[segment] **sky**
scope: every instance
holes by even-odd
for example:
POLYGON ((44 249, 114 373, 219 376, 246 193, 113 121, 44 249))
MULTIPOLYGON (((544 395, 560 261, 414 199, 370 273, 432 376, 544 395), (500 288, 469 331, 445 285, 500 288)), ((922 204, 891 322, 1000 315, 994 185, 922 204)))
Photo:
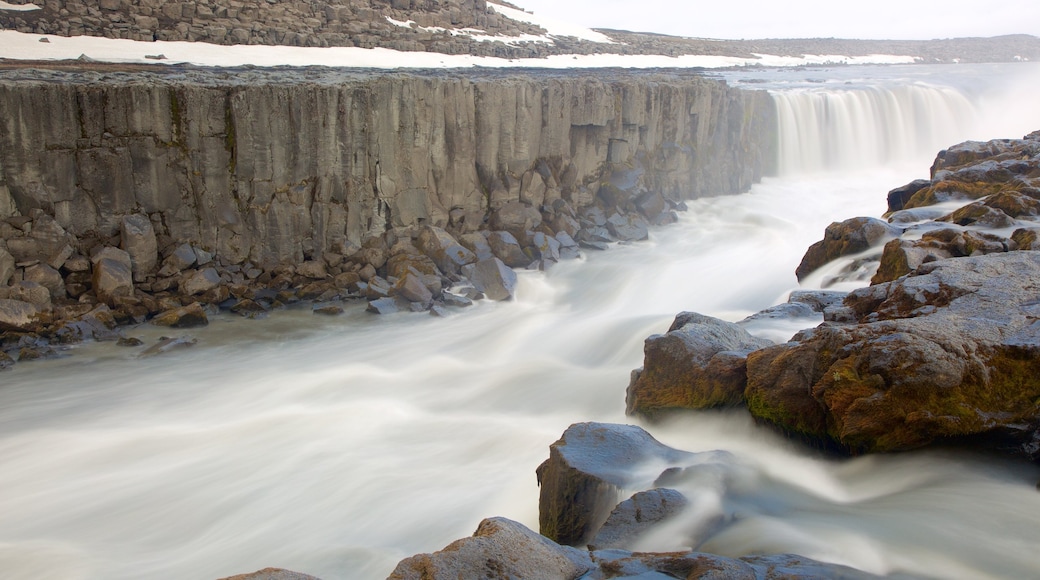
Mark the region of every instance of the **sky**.
POLYGON ((982 2, 978 0, 857 0, 740 0, 736 1, 704 0, 681 2, 665 0, 511 0, 517 5, 538 15, 596 28, 609 28, 695 37, 726 39, 793 38, 931 39, 1023 33, 1040 36, 1040 0, 1005 0, 998 2, 982 2))

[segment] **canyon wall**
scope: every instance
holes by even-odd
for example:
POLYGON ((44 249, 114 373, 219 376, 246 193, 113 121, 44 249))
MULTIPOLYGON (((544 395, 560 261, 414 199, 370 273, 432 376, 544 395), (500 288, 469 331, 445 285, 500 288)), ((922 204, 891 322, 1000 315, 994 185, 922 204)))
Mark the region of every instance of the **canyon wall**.
POLYGON ((491 211, 513 200, 539 209, 561 198, 577 209, 594 204, 602 188, 657 192, 672 201, 744 191, 767 170, 775 155, 775 115, 767 93, 739 91, 692 73, 566 72, 367 73, 320 70, 201 70, 173 69, 80 71, 46 70, 0 72, 0 219, 41 209, 72 235, 115 236, 123 215, 147 214, 160 235, 206 247, 226 263, 298 263, 332 251, 340 253, 390 229, 427 225, 451 227, 466 219, 475 230, 491 211))

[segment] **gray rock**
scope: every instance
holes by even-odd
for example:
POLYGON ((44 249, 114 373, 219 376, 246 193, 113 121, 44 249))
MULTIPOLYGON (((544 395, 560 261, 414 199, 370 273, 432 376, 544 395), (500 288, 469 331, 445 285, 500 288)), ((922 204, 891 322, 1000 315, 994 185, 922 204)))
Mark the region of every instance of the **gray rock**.
POLYGON ((228 577, 219 580, 320 580, 319 578, 305 574, 288 570, 276 568, 266 568, 255 572, 228 577))
POLYGON ((798 302, 789 302, 770 307, 747 317, 737 324, 742 324, 754 321, 802 318, 814 318, 817 313, 810 305, 798 302))
POLYGON ((329 304, 319 305, 317 304, 312 307, 312 313, 327 316, 337 316, 343 314, 344 310, 341 306, 334 304, 329 304))
POLYGON ((221 284, 221 279, 219 274, 215 268, 205 268, 205 269, 194 271, 187 274, 180 284, 179 288, 182 293, 188 295, 193 296, 202 294, 217 287, 221 284))
POLYGON ((396 295, 410 302, 428 305, 432 302, 433 296, 429 289, 424 285, 420 277, 414 271, 405 274, 402 278, 400 278, 395 286, 396 291, 396 295))
POLYGON ((490 245, 487 238, 484 234, 475 232, 461 235, 458 239, 459 243, 471 251, 476 257, 476 261, 480 261, 485 260, 494 256, 490 245))
POLYGON ((747 378, 744 360, 749 352, 772 345, 771 341, 753 337, 739 325, 695 313, 684 312, 677 315, 667 334, 647 337, 644 347, 644 367, 634 378, 627 391, 627 413, 653 417, 668 411, 678 409, 702 409, 742 403, 747 378))
POLYGON ((462 245, 450 234, 443 229, 431 226, 425 226, 421 230, 417 239, 418 249, 431 258, 441 271, 447 273, 458 274, 463 266, 477 261, 477 255, 462 245))
POLYGON ((366 310, 371 313, 383 315, 388 314, 392 314, 400 311, 401 307, 397 300, 391 297, 384 297, 369 302, 367 306, 366 310))
POLYGON ((550 457, 538 467, 537 474, 540 487, 539 514, 540 533, 564 545, 585 546, 619 501, 618 490, 645 487, 650 483, 639 481, 635 467, 649 464, 660 465, 662 470, 670 466, 684 465, 696 461, 696 456, 661 444, 641 428, 635 426, 594 423, 579 423, 569 427, 560 439, 550 446, 550 457))
POLYGON ((4 299, 0 299, 0 331, 27 331, 32 329, 35 323, 35 318, 39 311, 36 306, 30 303, 18 300, 4 299))
POLYGON ((808 305, 815 312, 823 312, 828 308, 841 305, 848 293, 840 291, 812 290, 796 290, 791 292, 788 302, 808 305))
POLYGON ((164 268, 162 275, 171 275, 189 268, 195 264, 197 260, 197 256, 191 245, 186 242, 177 246, 172 253, 167 256, 163 262, 164 268))
POLYGON ((490 233, 487 239, 492 252, 496 257, 509 267, 516 268, 524 267, 532 261, 531 257, 524 253, 518 241, 514 235, 506 231, 496 231, 490 233))
POLYGON ((589 550, 616 549, 631 549, 641 536, 654 526, 673 517, 689 505, 688 501, 680 492, 670 489, 658 488, 637 493, 627 500, 620 503, 615 507, 589 544, 589 550))
POLYGON ((621 241, 640 241, 649 239, 649 224, 643 216, 633 213, 623 215, 619 214, 614 214, 607 219, 607 228, 615 238, 621 241))
POLYGON ((138 358, 146 358, 168 353, 172 351, 190 347, 198 343, 196 338, 188 336, 182 336, 180 337, 164 337, 156 344, 146 349, 138 354, 138 358))
POLYGON ((108 246, 100 246, 91 251, 90 260, 93 265, 96 265, 103 260, 111 260, 123 264, 127 270, 132 270, 132 261, 129 254, 126 251, 108 246))
MULTIPOLYGON (((125 252, 115 250, 124 256, 102 257, 94 261, 92 277, 93 290, 99 301, 110 304, 111 305, 116 297, 131 296, 135 293, 129 257, 125 252)), ((113 252, 103 252, 98 255, 113 254, 113 252)))
POLYGON ((594 567, 586 552, 558 545, 516 522, 503 518, 490 518, 481 522, 473 536, 453 543, 440 552, 418 555, 401 561, 387 580, 448 580, 489 578, 537 580, 561 580, 578 578, 594 567))
POLYGON ((323 280, 328 277, 326 266, 323 262, 315 260, 308 260, 296 266, 296 273, 300 276, 312 279, 323 280))
POLYGON ((51 296, 50 292, 47 288, 36 282, 24 280, 6 289, 6 297, 13 300, 17 300, 30 303, 40 310, 48 310, 51 306, 51 296))
POLYGON ((149 217, 139 214, 124 216, 121 222, 121 240, 120 247, 127 252, 131 260, 134 280, 140 282, 155 271, 158 261, 158 251, 156 235, 149 217))
POLYGON ((517 281, 516 273, 497 258, 493 258, 465 266, 462 271, 463 275, 472 283, 475 288, 485 295, 488 299, 496 301, 508 300, 514 298, 517 281))
POLYGON ((24 274, 24 280, 37 283, 44 287, 49 291, 51 299, 63 299, 67 297, 65 283, 63 277, 57 270, 46 264, 37 264, 26 268, 24 274))

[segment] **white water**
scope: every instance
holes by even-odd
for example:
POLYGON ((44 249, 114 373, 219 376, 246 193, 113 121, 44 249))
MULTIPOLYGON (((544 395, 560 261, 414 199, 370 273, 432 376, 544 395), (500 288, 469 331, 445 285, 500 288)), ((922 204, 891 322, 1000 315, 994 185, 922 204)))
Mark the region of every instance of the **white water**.
MULTIPOLYGON (((745 195, 694 201, 680 224, 655 231, 651 240, 561 265, 547 274, 523 272, 518 301, 507 304, 484 303, 443 320, 408 314, 377 318, 354 308, 341 318, 321 318, 302 311, 281 312, 262 322, 223 317, 199 332, 195 348, 145 360, 110 345, 86 344, 59 361, 20 364, 0 377, 0 578, 214 578, 275 565, 330 578, 384 578, 402 557, 440 549, 454 539, 469 535, 484 516, 503 515, 537 527, 535 469, 567 425, 583 420, 633 422, 622 414, 629 371, 642 363, 642 339, 665 328, 680 310, 694 310, 734 321, 779 301, 796 285, 793 272, 803 252, 833 219, 882 213, 886 190, 924 175, 934 151, 917 151, 912 166, 862 166, 861 170, 770 179, 745 195)), ((650 430, 663 441, 688 450, 727 449, 738 459, 727 476, 732 486, 724 499, 709 486, 694 491, 703 514, 737 514, 735 523, 709 536, 700 548, 725 554, 794 552, 875 572, 903 571, 945 578, 1025 578, 1040 570, 1038 468, 959 454, 919 453, 841 461, 823 460, 752 425, 743 413, 696 413, 650 430)), ((1032 98, 1020 100, 1013 137, 1040 127, 1032 98)), ((996 127, 1010 108, 986 109, 987 95, 960 90, 996 127)), ((144 326, 129 333, 153 341, 161 331, 144 326)), ((986 78, 1003 86, 1014 72, 996 71, 986 78)), ((973 127, 963 127, 963 138, 1005 136, 971 134, 973 127)))

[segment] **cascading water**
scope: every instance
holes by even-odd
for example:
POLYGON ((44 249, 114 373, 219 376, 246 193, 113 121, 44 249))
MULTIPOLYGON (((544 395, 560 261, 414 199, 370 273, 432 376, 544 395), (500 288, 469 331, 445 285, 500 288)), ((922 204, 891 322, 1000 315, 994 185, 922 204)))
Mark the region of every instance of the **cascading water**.
MULTIPOLYGON (((936 148, 969 138, 1017 136, 1040 127, 1040 117, 1025 92, 995 108, 991 96, 969 90, 979 82, 1007 86, 1008 77, 1038 72, 1031 67, 988 70, 965 82, 951 68, 919 67, 931 87, 952 86, 993 132, 952 135, 909 169, 882 165, 876 154, 843 154, 843 160, 870 159, 853 170, 768 179, 749 194, 693 201, 679 224, 654 231, 651 240, 561 264, 547 273, 521 272, 519 297, 514 303, 482 303, 442 320, 407 314, 376 318, 355 307, 338 319, 315 318, 307 311, 284 311, 254 322, 224 316, 197 333, 197 347, 146 360, 107 344, 82 344, 66 359, 18 365, 0 379, 0 577, 16 579, 214 578, 276 565, 332 579, 385 577, 401 557, 436 550, 473 532, 481 518, 498 514, 537 527, 536 467, 568 424, 580 421, 632 422, 622 414, 629 371, 641 364, 643 338, 666 329, 675 313, 690 309, 734 321, 779 301, 796 284, 792 273, 803 252, 832 220, 884 212, 884 191, 922 175, 936 148)), ((942 578, 1023 578, 1040 571, 1038 468, 947 451, 828 461, 760 429, 741 413, 696 413, 648 428, 664 442, 693 451, 725 448, 736 458, 717 478, 687 491, 697 507, 675 533, 646 548, 690 546, 729 555, 787 551, 880 573, 896 571, 942 578)), ((771 90, 780 91, 793 75, 894 75, 893 69, 849 69, 777 74, 771 90)), ((873 97, 887 116, 913 99, 873 97)), ((152 342, 161 330, 144 326, 128 333, 152 342)), ((855 142, 900 140, 894 130, 855 142)), ((781 340, 796 328, 758 328, 781 340)), ((836 110, 805 142, 827 133, 835 114, 836 110)), ((921 108, 899 113, 916 128, 921 108)), ((916 132, 918 147, 931 146, 916 132)), ((842 82, 833 92, 852 90, 842 82)))

